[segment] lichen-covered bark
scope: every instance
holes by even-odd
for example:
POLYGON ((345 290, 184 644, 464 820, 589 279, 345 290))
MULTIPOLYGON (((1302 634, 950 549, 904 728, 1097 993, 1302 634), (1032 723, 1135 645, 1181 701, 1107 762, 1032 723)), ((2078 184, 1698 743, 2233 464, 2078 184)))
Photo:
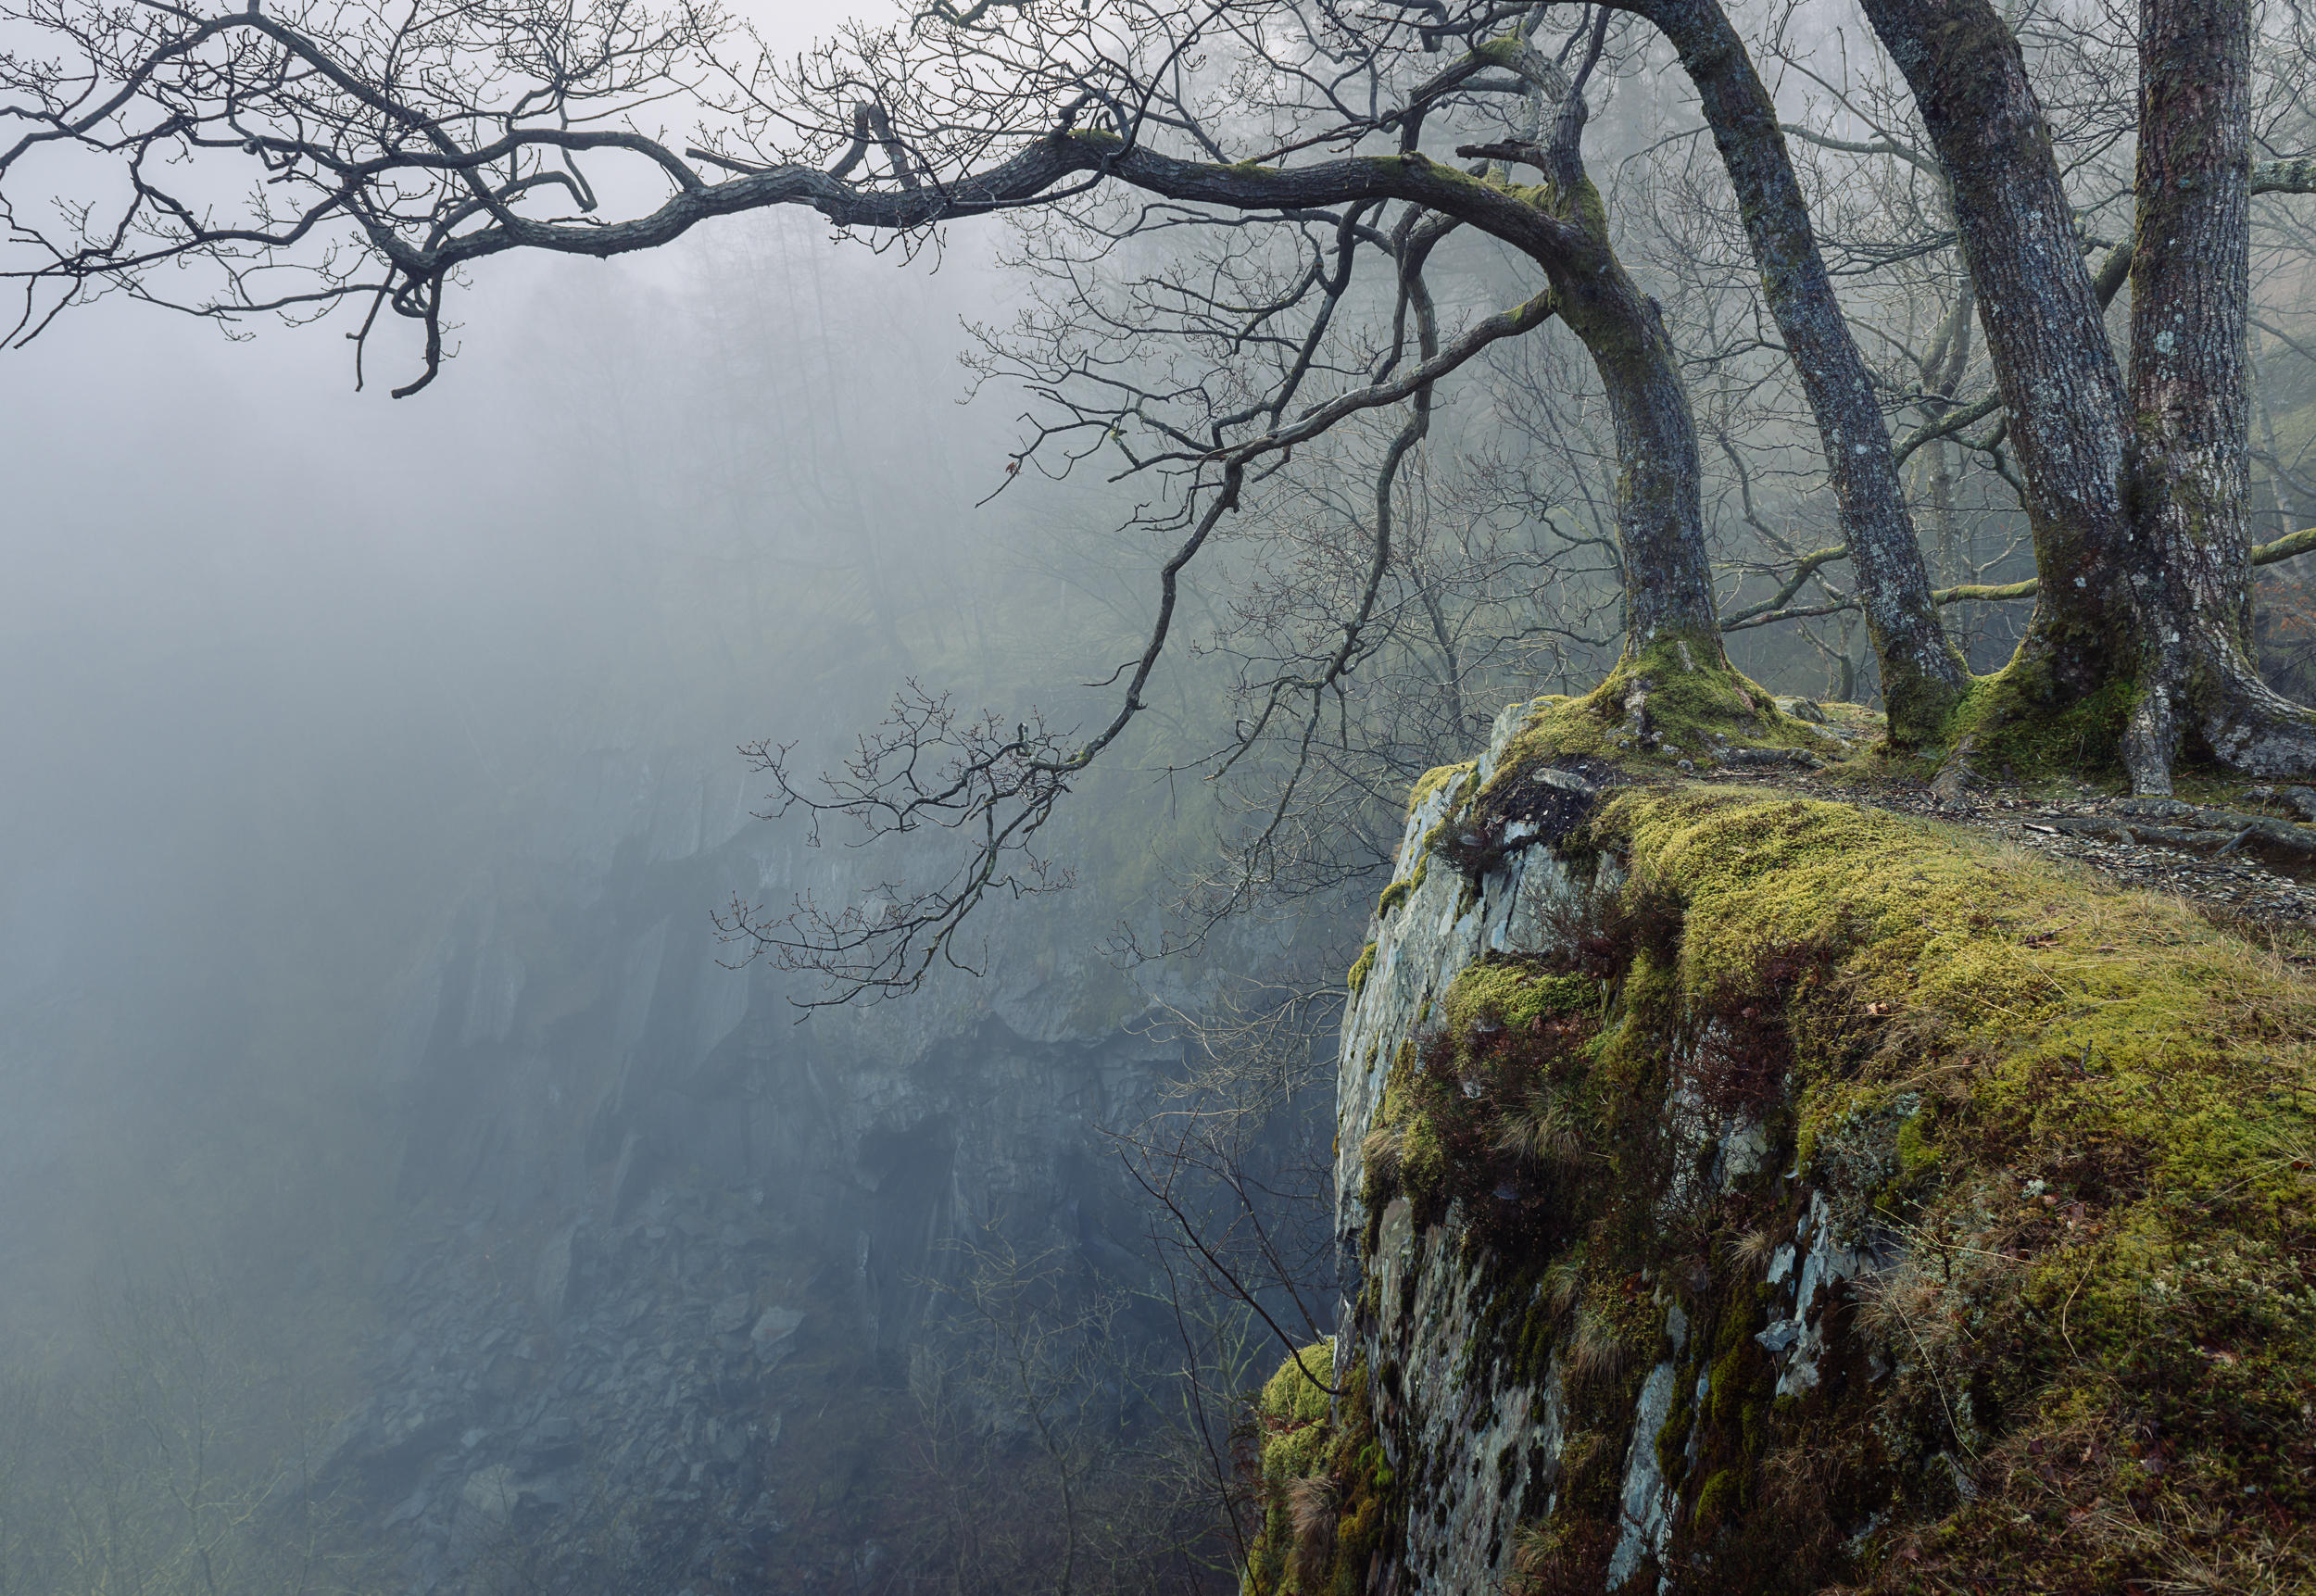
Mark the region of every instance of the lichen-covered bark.
POLYGON ((1718 0, 1627 0, 1630 9, 1653 21, 1672 43, 1695 87, 1735 191, 1768 306, 1781 330, 1819 428, 1872 644, 1881 662, 1891 735, 1903 745, 1934 737, 1969 684, 1967 667, 1940 623, 1929 575, 1893 460, 1887 428, 1867 371, 1836 299, 1778 122, 1776 106, 1718 0))
POLYGON ((2142 567, 2133 578, 2158 597, 2160 609, 2143 625, 2140 689, 2126 737, 2125 760, 2135 775, 2168 768, 2190 720, 2221 758, 2267 773, 2306 768, 2316 745, 2308 719, 2260 684, 2251 667, 2247 327, 2249 299, 2250 14, 2245 0, 2146 0, 2142 11, 2141 133, 2136 170, 2138 214, 2132 269, 2131 388, 2138 432, 2133 492, 2142 567))
POLYGON ((2017 41, 1985 0, 1864 0, 1866 13, 1907 79, 1950 180, 1962 250, 1979 295, 1982 327, 2025 483, 2043 594, 2028 647, 2045 662, 2054 691, 2068 700, 2095 692, 2108 678, 2116 637, 2131 633, 2130 529, 2124 503, 2130 411, 2045 124, 2017 41))

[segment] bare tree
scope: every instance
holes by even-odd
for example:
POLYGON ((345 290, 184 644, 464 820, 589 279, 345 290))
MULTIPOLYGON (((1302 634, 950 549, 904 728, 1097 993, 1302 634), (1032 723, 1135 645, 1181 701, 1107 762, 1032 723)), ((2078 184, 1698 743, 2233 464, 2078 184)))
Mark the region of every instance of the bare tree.
POLYGON ((11 14, 60 56, 11 57, 3 79, 15 141, 0 149, 26 336, 70 303, 118 291, 225 320, 268 309, 298 316, 357 301, 364 346, 387 309, 422 330, 422 387, 443 361, 446 293, 473 265, 514 248, 607 256, 659 246, 712 216, 774 205, 809 205, 843 228, 918 244, 944 220, 1074 200, 1115 184, 1169 203, 1163 220, 1220 223, 1249 213, 1318 225, 1337 235, 1329 268, 1258 320, 1300 316, 1293 359, 1197 429, 1155 421, 1142 393, 1064 419, 1039 444, 1121 435, 1127 417, 1155 430, 1132 469, 1169 476, 1175 551, 1161 566, 1158 611, 1108 723, 1083 738, 1017 717, 962 716, 936 694, 913 695, 826 790, 790 781, 780 749, 761 751, 785 798, 897 832, 940 825, 972 836, 965 865, 938 886, 774 919, 736 912, 735 932, 832 976, 838 997, 911 987, 950 949, 958 924, 988 892, 1035 892, 1051 885, 1030 848, 1055 800, 1136 715, 1174 630, 1180 576, 1265 472, 1350 416, 1401 406, 1406 418, 1378 471, 1370 570, 1331 656, 1271 680, 1253 733, 1285 711, 1314 724, 1331 686, 1354 669, 1391 556, 1393 477, 1428 429, 1434 385, 1491 345, 1557 318, 1590 351, 1615 421, 1626 632, 1638 647, 1678 641, 1707 663, 1719 660, 1689 404, 1662 319, 1618 261, 1580 154, 1587 81, 1603 53, 1608 13, 1579 17, 1554 56, 1534 41, 1550 10, 1471 5, 1419 21, 1324 19, 1305 29, 1277 3, 1130 4, 1101 12, 1038 5, 925 14, 890 31, 853 31, 790 68, 724 62, 734 31, 709 9, 651 14, 615 0, 577 10, 389 11, 357 3, 291 12, 112 11, 40 0, 11 14), (1451 337, 1431 314, 1422 267, 1457 227, 1482 231, 1519 250, 1543 275, 1544 291, 1451 337), (1320 359, 1336 305, 1370 256, 1395 284, 1389 338, 1357 365, 1320 359), (595 169, 616 158, 655 173, 667 197, 608 220, 595 169), (652 106, 677 94, 707 107, 709 125, 687 145, 639 131, 652 106), (1423 153, 1425 129, 1460 119, 1485 139, 1468 173, 1423 153), (1226 59, 1265 114, 1233 128, 1216 107, 1248 102, 1195 82, 1207 55, 1226 59), (34 202, 41 175, 95 157, 106 170, 88 193, 34 202), (1396 150, 1311 161, 1303 151, 1373 139, 1396 150), (233 164, 250 160, 262 179, 229 201, 233 164), (1512 182, 1512 162, 1543 170, 1539 188, 1512 182), (1450 40, 1467 47, 1442 69, 1429 64, 1450 40))
MULTIPOLYGON (((1252 710, 1217 753, 1223 769, 1283 728, 1296 747, 1271 812, 1292 814, 1325 714, 1369 658, 1393 570, 1401 479, 1432 431, 1439 385, 1497 345, 1556 321, 1585 347, 1613 432, 1615 539, 1627 658, 1677 646, 1689 662, 1721 668, 1695 408, 1667 316, 1628 269, 1581 151, 1592 89, 1618 26, 1611 9, 1492 2, 1303 12, 1284 0, 935 5, 883 30, 860 26, 784 65, 708 6, 396 8, 350 0, 280 12, 12 0, 4 15, 29 44, 0 67, 0 194, 27 337, 69 305, 118 292, 223 320, 357 306, 363 348, 389 309, 421 331, 421 388, 445 358, 447 294, 471 270, 517 248, 607 257, 660 246, 719 215, 805 206, 847 232, 919 248, 946 222, 1042 207, 1114 257, 1178 231, 1206 239, 1204 260, 1245 260, 1251 297, 1145 273, 1120 306, 1082 295, 1074 315, 1006 347, 1046 407, 996 491, 1031 465, 1057 472, 1101 457, 1164 488, 1143 524, 1168 542, 1144 646, 1113 675, 1111 712, 1089 730, 957 708, 938 691, 912 689, 829 782, 805 778, 776 744, 755 750, 780 802, 882 835, 946 830, 963 838, 962 863, 936 881, 773 915, 736 903, 726 928, 748 948, 827 976, 833 999, 909 989, 958 951, 957 929, 985 899, 1059 886, 1035 841, 1057 802, 1142 711, 1180 627, 1184 575, 1293 478, 1293 458, 1360 416, 1395 416, 1372 463, 1363 580, 1342 584, 1329 647, 1300 649, 1243 684, 1252 710), (1456 331, 1441 319, 1426 271, 1454 235, 1484 234, 1518 254, 1542 290, 1456 331), (1120 365, 1114 346, 1155 335, 1216 351, 1194 369, 1120 365), (687 140, 651 126, 667 104, 697 122, 687 140)), ((2245 262, 2249 194, 2309 189, 2309 161, 2251 163, 2249 9, 2235 0, 2150 0, 2143 28, 2138 236, 2164 240, 2123 259, 2134 283, 2132 388, 2114 361, 2066 185, 2016 36, 1982 0, 1878 0, 1869 13, 1909 86, 1968 270, 2033 530, 2041 597, 2024 646, 1993 697, 2012 721, 2130 700, 2125 758, 2135 786, 2160 790, 2187 730, 2226 763, 2261 773, 2316 768, 2316 730, 2249 665, 2245 262)), ((1796 583, 1847 559, 1858 584, 1813 612, 1779 598, 1743 623, 1853 609, 1865 620, 1899 742, 1939 737, 1967 683, 1911 524, 1899 471, 1909 449, 1993 413, 1934 397, 1928 426, 1894 450, 1874 380, 1837 297, 1776 107, 1734 22, 1714 0, 1648 0, 1629 9, 1659 31, 1693 83, 1837 501, 1842 544, 1793 555, 1796 583)))
POLYGON ((0 1466, 0 1592, 65 1596, 133 1590, 157 1596, 333 1596, 377 1588, 378 1574, 352 1534, 346 1505, 318 1481, 316 1466, 328 1428, 319 1402, 283 1378, 285 1361, 253 1325, 234 1320, 225 1293, 189 1274, 174 1273, 156 1282, 126 1288, 101 1307, 84 1344, 42 1363, 14 1361, 0 1372, 0 1412, 7 1439, 0 1466))

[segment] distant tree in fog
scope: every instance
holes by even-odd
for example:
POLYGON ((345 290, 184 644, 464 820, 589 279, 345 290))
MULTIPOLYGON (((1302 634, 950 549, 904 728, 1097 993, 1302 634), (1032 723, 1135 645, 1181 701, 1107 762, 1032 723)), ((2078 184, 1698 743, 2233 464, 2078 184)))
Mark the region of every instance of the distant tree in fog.
POLYGON ((316 1477, 328 1430, 316 1420, 324 1404, 283 1377, 286 1361, 214 1285, 177 1272, 157 1283, 125 1289, 98 1312, 82 1338, 43 1365, 13 1357, 0 1367, 0 1592, 7 1596, 353 1596, 384 1588, 379 1570, 348 1535, 345 1504, 316 1477))

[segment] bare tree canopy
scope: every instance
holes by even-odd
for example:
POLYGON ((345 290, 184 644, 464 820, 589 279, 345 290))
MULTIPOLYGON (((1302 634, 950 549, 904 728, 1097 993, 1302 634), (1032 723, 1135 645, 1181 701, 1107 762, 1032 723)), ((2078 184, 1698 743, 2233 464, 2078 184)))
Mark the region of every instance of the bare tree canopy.
MULTIPOLYGON (((952 221, 1013 212, 1061 292, 1053 319, 998 343, 994 367, 1026 382, 1043 408, 1004 478, 1094 460, 1164 485, 1145 522, 1165 539, 1150 630, 1090 732, 959 710, 915 687, 833 779, 803 780, 777 744, 753 749, 778 798, 887 836, 937 827, 965 838, 963 864, 935 884, 771 918, 736 903, 726 929, 753 949, 830 975, 837 998, 913 988, 983 899, 1056 885, 1033 839, 1072 784, 1146 708, 1160 662, 1178 652, 1182 575, 1296 481, 1298 454, 1383 417, 1396 425, 1364 460, 1364 491, 1335 511, 1362 539, 1361 573, 1329 589, 1326 624, 1239 685, 1247 713, 1205 773, 1228 772, 1258 746, 1289 748, 1254 851, 1305 803, 1326 716, 1378 647, 1411 471, 1420 470, 1440 383, 1555 322, 1583 346, 1607 424, 1620 671, 1729 670, 1724 632, 1806 617, 1862 616, 1898 748, 1945 753, 1959 780, 1994 743, 2061 722, 2117 749, 2134 789, 2164 792, 2182 750, 2262 775, 2316 770, 2316 720, 2261 682, 2251 662, 2247 285, 2250 196, 2316 187, 2305 152, 2255 149, 2254 21, 2247 0, 2146 0, 2133 40, 2101 13, 2056 15, 2057 44, 1979 0, 1870 0, 1866 14, 1903 83, 1875 106, 1835 93, 1844 132, 1784 120, 1759 65, 1788 50, 1787 12, 1750 38, 1718 0, 1297 6, 1283 0, 981 0, 858 25, 789 60, 711 6, 329 3, 269 9, 14 0, 0 7, 0 192, 19 342, 73 306, 118 294, 228 321, 268 312, 306 319, 350 300, 362 349, 391 316, 419 330, 418 390, 442 370, 451 292, 482 261, 514 249, 608 257, 660 247, 711 219, 776 206, 808 207, 841 231, 914 250, 952 221), (1699 396, 1677 322, 1620 255, 1619 217, 1583 159, 1593 98, 1665 54, 1687 77, 1751 258, 1762 323, 1748 341, 1781 356, 1803 397, 1841 541, 1815 550, 1777 534, 1753 508, 1747 451, 1718 419, 1743 397, 1699 396), (1961 283, 1914 391, 1896 394, 1859 342, 1820 218, 1855 209, 1794 157, 1794 149, 1903 165, 1940 215, 1925 242, 1871 245, 1880 264, 1958 250, 1961 283), (2035 583, 1933 584, 1903 473, 1926 450, 1933 516, 1951 523, 1950 441, 2016 488, 2035 558, 2035 583), (2089 72, 2095 154, 2137 143, 2135 248, 2101 246, 2081 163, 2065 167, 2034 74, 2089 72), (1714 588, 1700 406, 1771 560, 1769 597, 1724 616, 1714 588), (1531 276, 1522 301, 1453 325, 1436 304, 1434 255, 1459 233, 1506 245, 1531 276), (2035 616, 2011 665, 1974 684, 1941 609, 2034 593, 2035 616), (1196 239, 1208 281, 1148 266, 1172 236, 1196 239), (1972 322, 1981 325, 1995 392, 1964 403, 1972 322), (1124 346, 1161 339, 1196 354, 1195 368, 1134 365, 1124 346), (2109 343, 2105 308, 2132 286, 2129 369, 2109 343), (1925 420, 1894 448, 1888 414, 1910 408, 1925 420), (2135 105, 2109 81, 2135 58, 2135 105)), ((1425 600, 1442 660, 1456 653, 1437 596, 1425 600)))

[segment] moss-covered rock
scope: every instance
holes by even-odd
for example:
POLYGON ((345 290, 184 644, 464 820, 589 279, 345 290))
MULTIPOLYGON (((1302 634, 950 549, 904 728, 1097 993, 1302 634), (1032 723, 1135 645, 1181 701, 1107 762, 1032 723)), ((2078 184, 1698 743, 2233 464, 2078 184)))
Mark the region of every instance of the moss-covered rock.
POLYGON ((1467 785, 1476 773, 1478 761, 1473 760, 1458 764, 1437 767, 1428 772, 1414 784, 1408 799, 1407 812, 1411 815, 1429 799, 1454 784, 1458 784, 1457 797, 1465 796, 1459 788, 1467 785))
POLYGON ((1530 764, 1545 762, 1574 767, 1592 762, 1635 773, 1674 773, 1684 760, 1700 771, 1726 764, 1839 757, 1845 749, 1819 726, 1786 714, 1769 693, 1736 671, 1702 660, 1677 640, 1659 643, 1621 661, 1600 685, 1580 697, 1548 697, 1532 701, 1526 722, 1503 752, 1479 799, 1508 785, 1530 764))
MULTIPOLYGON (((1759 1592, 1841 1589, 2070 1591, 2316 1589, 2316 989, 2285 961, 2174 904, 2047 864, 1972 834, 1882 811, 1759 791, 1658 783, 1609 791, 1582 826, 1545 848, 1511 838, 1472 875, 1470 930, 1425 932, 1476 950, 1527 924, 1529 942, 1462 961, 1397 1048, 1378 1118, 1393 1133, 1398 1178, 1367 1193, 1367 1269, 1397 1286, 1361 1294, 1360 1346, 1382 1389, 1402 1393, 1385 1426, 1413 1468, 1409 1511, 1484 1543, 1469 1559, 1521 1589, 1759 1592), (1515 1404, 1554 1450, 1500 1459, 1502 1514, 1461 1528, 1448 1490, 1471 1489, 1454 1438, 1515 1404), (1567 913, 1521 919, 1515 902, 1547 876, 1567 913), (1373 1208, 1397 1194, 1408 1217, 1394 1229, 1373 1208)), ((1558 700, 1528 715, 1494 750, 1494 778, 1440 823, 1466 826, 1523 761, 1659 760, 1588 700, 1558 700)), ((1697 683, 1697 712, 1725 720, 1742 693, 1767 739, 1790 734, 1740 678, 1697 683)), ((1419 970, 1440 951, 1418 938, 1394 955, 1419 970)))
POLYGON ((1262 1514, 1241 1585, 1246 1596, 1362 1596, 1371 1561, 1391 1532, 1395 1480, 1375 1430, 1364 1363, 1353 1364, 1337 1385, 1334 1343, 1322 1339, 1287 1358, 1265 1386, 1253 1408, 1260 1441, 1255 1499, 1262 1514))
POLYGON ((1580 975, 1549 972, 1534 965, 1510 961, 1497 961, 1469 965, 1454 978, 1443 1004, 1445 1024, 1454 1031, 1508 1031, 1524 1034, 1537 1031, 1544 1021, 1586 1013, 1598 1008, 1602 989, 1597 982, 1580 975))

